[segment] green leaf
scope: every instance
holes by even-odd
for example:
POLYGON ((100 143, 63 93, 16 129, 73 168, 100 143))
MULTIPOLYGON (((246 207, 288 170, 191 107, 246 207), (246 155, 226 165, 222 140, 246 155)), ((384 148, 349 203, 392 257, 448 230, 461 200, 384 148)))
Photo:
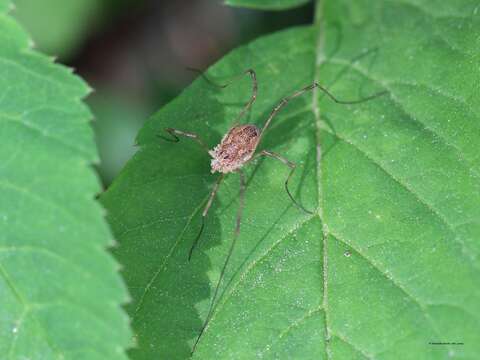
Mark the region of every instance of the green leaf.
POLYGON ((229 5, 256 9, 267 10, 284 10, 300 6, 306 4, 312 0, 224 0, 225 4, 229 5))
POLYGON ((127 299, 126 290, 117 271, 118 266, 104 248, 112 243, 112 237, 103 216, 103 211, 93 198, 99 190, 99 182, 90 164, 98 159, 89 122, 91 114, 81 99, 88 94, 89 88, 67 68, 54 64, 47 57, 29 49, 30 38, 7 13, 11 5, 9 1, 0 0, 0 159, 0 188, 1 194, 0 213, 0 353, 3 359, 126 359, 124 349, 131 343, 127 320, 119 305, 127 299))
MULTIPOLYGON (((337 105, 318 90, 291 101, 275 118, 260 147, 279 153, 300 166, 290 185, 295 196, 307 209, 317 209, 313 216, 300 212, 289 199, 282 186, 289 170, 273 159, 258 160, 247 167, 248 183, 240 237, 222 285, 219 300, 210 323, 198 345, 194 359, 224 359, 435 359, 452 357, 474 359, 480 351, 479 335, 480 215, 480 123, 479 76, 480 19, 475 1, 438 2, 424 1, 323 1, 317 6, 316 24, 267 36, 235 50, 209 69, 206 75, 220 83, 250 67, 256 70, 259 83, 258 98, 246 122, 262 125, 273 107, 284 97, 317 80, 341 100, 355 100, 386 89, 389 94, 357 105, 337 105), (430 345, 434 342, 465 343, 461 345, 430 345)), ((157 138, 167 126, 200 134, 212 148, 230 127, 251 93, 248 77, 220 90, 200 78, 148 122, 138 136, 139 150, 102 199, 120 245, 115 254, 124 266, 124 276, 134 299, 128 308, 139 347, 131 352, 132 359, 187 359, 207 313, 211 297, 233 235, 238 199, 238 175, 228 175, 209 214, 203 239, 191 262, 186 262, 189 248, 199 228, 201 212, 217 175, 209 174, 209 158, 197 144, 187 138, 173 144, 157 138)))

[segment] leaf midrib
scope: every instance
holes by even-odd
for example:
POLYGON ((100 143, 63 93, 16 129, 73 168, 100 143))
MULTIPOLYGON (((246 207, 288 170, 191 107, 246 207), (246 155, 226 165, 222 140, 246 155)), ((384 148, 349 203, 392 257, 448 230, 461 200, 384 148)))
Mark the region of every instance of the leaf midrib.
MULTIPOLYGON (((323 308, 324 320, 324 344, 325 354, 327 359, 331 358, 330 350, 328 345, 331 337, 329 325, 328 313, 328 242, 327 240, 329 231, 326 223, 324 220, 323 198, 322 175, 321 162, 322 164, 322 150, 320 138, 321 131, 325 128, 320 115, 320 110, 318 102, 319 96, 319 91, 316 86, 312 92, 312 110, 315 121, 316 131, 316 149, 317 153, 316 160, 317 193, 318 199, 317 198, 318 207, 317 212, 322 225, 322 283, 322 287, 323 293, 321 307, 323 308)), ((320 66, 326 59, 324 48, 325 42, 325 35, 322 27, 323 23, 323 0, 317 0, 315 6, 315 13, 314 24, 317 30, 315 47, 314 68, 314 81, 319 83, 319 70, 320 66)))

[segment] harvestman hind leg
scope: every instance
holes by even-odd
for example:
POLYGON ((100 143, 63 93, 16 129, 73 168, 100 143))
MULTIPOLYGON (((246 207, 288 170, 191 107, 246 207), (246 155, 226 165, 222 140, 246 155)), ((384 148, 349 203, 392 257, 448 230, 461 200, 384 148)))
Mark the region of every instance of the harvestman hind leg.
POLYGON ((260 138, 261 138, 273 119, 283 107, 289 103, 293 99, 302 95, 307 92, 317 88, 330 98, 335 103, 348 105, 359 104, 379 97, 388 93, 388 91, 381 91, 370 96, 356 100, 347 101, 338 99, 323 86, 316 82, 303 88, 297 91, 291 95, 285 98, 283 98, 271 112, 264 125, 261 131, 260 138))
POLYGON ((214 294, 210 304, 209 310, 207 316, 198 336, 193 346, 192 350, 192 354, 194 353, 197 345, 199 341, 206 329, 212 316, 215 305, 216 300, 218 296, 219 289, 224 277, 228 263, 233 252, 240 232, 241 221, 243 212, 245 192, 246 186, 245 176, 242 170, 238 170, 240 178, 240 186, 239 201, 239 205, 237 213, 235 229, 234 236, 227 255, 214 291, 214 294))
POLYGON ((205 220, 214 198, 217 193, 219 187, 221 183, 225 176, 222 174, 217 180, 209 196, 208 202, 207 203, 202 213, 202 223, 199 231, 189 251, 188 258, 189 262, 190 261, 194 250, 198 244, 202 233, 205 226, 205 220))
POLYGON ((260 152, 259 156, 265 156, 274 158, 280 161, 291 169, 285 181, 285 189, 292 202, 300 209, 305 212, 309 214, 313 214, 313 212, 306 209, 298 202, 295 200, 290 191, 288 185, 290 180, 293 175, 296 168, 296 164, 292 162, 278 154, 270 151, 264 150, 260 152))
MULTIPOLYGON (((332 100, 336 103, 341 104, 358 104, 378 97, 386 94, 388 91, 382 91, 361 99, 349 101, 339 100, 323 86, 316 82, 297 91, 291 95, 282 99, 274 108, 265 122, 263 127, 262 127, 258 142, 259 143, 272 120, 279 112, 279 111, 293 99, 302 95, 307 92, 317 88, 319 89, 332 100)), ((285 188, 289 197, 297 207, 307 213, 312 214, 314 213, 306 209, 294 199, 288 187, 288 183, 296 168, 296 164, 281 156, 273 152, 264 150, 258 156, 267 156, 272 157, 280 161, 284 164, 288 166, 291 170, 285 182, 285 188)))

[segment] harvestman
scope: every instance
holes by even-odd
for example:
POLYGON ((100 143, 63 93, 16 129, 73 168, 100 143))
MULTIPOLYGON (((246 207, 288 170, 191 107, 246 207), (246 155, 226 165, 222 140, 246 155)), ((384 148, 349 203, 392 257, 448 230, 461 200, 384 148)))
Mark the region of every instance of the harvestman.
MULTIPOLYGON (((169 139, 159 135, 162 139, 173 142, 179 142, 179 135, 195 140, 211 157, 211 173, 217 172, 221 174, 215 183, 202 214, 202 222, 201 227, 189 251, 188 258, 190 260, 202 234, 205 224, 205 219, 220 185, 227 174, 237 172, 240 176, 240 198, 235 227, 234 236, 218 280, 206 319, 193 346, 192 353, 193 353, 211 318, 220 286, 224 276, 230 258, 232 254, 240 231, 246 183, 242 167, 252 160, 262 156, 271 157, 278 160, 291 169, 284 183, 285 189, 293 204, 306 213, 313 214, 313 212, 306 209, 293 198, 288 186, 290 180, 296 168, 296 164, 275 152, 264 150, 254 156, 263 135, 277 113, 291 100, 315 88, 319 89, 335 102, 341 104, 358 104, 378 97, 387 93, 387 91, 380 92, 368 97, 353 101, 342 101, 333 96, 328 90, 316 82, 282 99, 272 111, 261 129, 252 124, 236 125, 229 130, 218 145, 211 150, 201 138, 196 134, 166 127, 165 131, 173 137, 169 139)), ((252 81, 252 95, 237 118, 237 122, 250 109, 257 96, 257 83, 256 74, 253 69, 247 69, 242 75, 249 74, 252 81)), ((224 88, 232 83, 219 86, 224 88)))

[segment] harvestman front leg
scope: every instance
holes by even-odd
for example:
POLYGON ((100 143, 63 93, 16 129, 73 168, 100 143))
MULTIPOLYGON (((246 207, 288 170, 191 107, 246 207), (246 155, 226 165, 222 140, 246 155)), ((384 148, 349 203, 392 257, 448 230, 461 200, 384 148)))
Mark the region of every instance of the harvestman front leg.
POLYGON ((247 69, 242 73, 236 76, 232 80, 225 84, 220 84, 222 85, 217 84, 211 80, 200 70, 193 68, 188 68, 186 69, 200 73, 203 78, 210 84, 214 86, 222 89, 227 87, 234 83, 236 79, 248 73, 252 81, 252 94, 248 102, 244 106, 242 110, 235 120, 234 124, 236 124, 245 114, 251 107, 255 101, 257 97, 258 85, 255 71, 252 69, 247 69))
POLYGON ((296 164, 283 157, 276 153, 270 151, 264 150, 260 152, 259 156, 265 156, 274 158, 280 161, 291 169, 290 172, 285 181, 285 188, 288 195, 294 204, 300 209, 309 214, 313 214, 313 212, 306 209, 299 203, 295 200, 290 191, 288 187, 289 181, 293 175, 294 172, 296 168, 296 164))
MULTIPOLYGON (((205 220, 214 198, 218 190, 220 184, 224 178, 224 174, 222 174, 217 180, 211 192, 207 203, 202 213, 202 223, 199 231, 189 251, 188 260, 190 261, 194 250, 198 244, 200 238, 205 226, 205 220)), ((183 131, 172 128, 166 128, 165 131, 170 134, 173 138, 167 138, 161 135, 157 135, 161 138, 167 141, 174 142, 180 142, 179 136, 183 136, 194 140, 201 145, 202 148, 209 154, 209 148, 201 138, 197 135, 193 133, 183 131)))
POLYGON ((211 319, 215 305, 216 300, 218 295, 219 289, 224 277, 228 263, 233 252, 240 232, 241 221, 243 212, 246 184, 244 172, 240 168, 238 171, 240 178, 240 186, 239 201, 239 205, 237 213, 235 230, 233 239, 223 266, 216 286, 214 292, 213 298, 212 298, 207 316, 198 336, 193 346, 192 350, 192 354, 195 352, 197 344, 205 331, 211 319))
POLYGON ((173 138, 167 138, 161 135, 156 135, 166 141, 173 142, 178 142, 180 141, 179 136, 183 136, 194 140, 201 145, 201 146, 208 154, 209 150, 209 149, 205 142, 196 134, 179 130, 172 128, 165 128, 165 131, 170 134, 173 138))

